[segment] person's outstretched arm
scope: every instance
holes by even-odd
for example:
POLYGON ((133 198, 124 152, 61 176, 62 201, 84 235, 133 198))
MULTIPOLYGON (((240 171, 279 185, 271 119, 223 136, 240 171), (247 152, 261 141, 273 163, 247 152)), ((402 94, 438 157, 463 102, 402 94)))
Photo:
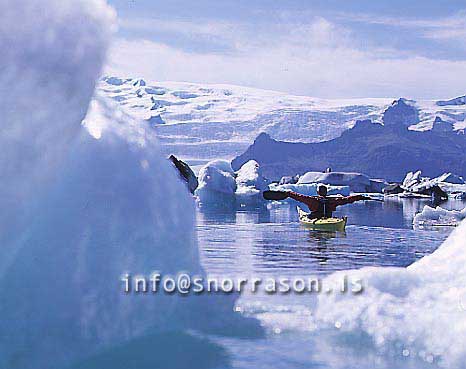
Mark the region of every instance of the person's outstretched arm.
POLYGON ((295 200, 303 203, 308 206, 308 208, 312 211, 317 211, 319 206, 319 203, 316 197, 303 195, 295 192, 287 192, 288 196, 289 197, 295 200))
POLYGON ((351 196, 332 198, 331 202, 336 206, 338 206, 353 203, 359 201, 371 199, 366 196, 362 195, 353 195, 351 196))

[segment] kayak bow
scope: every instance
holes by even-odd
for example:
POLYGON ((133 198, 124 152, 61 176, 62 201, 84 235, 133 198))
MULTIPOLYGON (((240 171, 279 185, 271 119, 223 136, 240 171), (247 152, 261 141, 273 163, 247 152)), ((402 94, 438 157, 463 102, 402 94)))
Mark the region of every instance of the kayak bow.
POLYGON ((347 221, 347 217, 339 218, 329 218, 313 219, 309 218, 310 214, 304 211, 299 207, 297 207, 299 218, 300 223, 306 227, 310 229, 322 231, 337 231, 344 232, 346 225, 347 221))

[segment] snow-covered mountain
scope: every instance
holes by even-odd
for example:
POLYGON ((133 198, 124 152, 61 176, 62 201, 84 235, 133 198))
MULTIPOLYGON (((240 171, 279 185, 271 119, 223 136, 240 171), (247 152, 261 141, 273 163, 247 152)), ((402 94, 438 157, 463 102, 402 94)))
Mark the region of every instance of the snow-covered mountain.
POLYGON ((378 98, 332 100, 290 95, 278 92, 228 85, 206 85, 178 82, 165 82, 149 83, 141 79, 124 79, 116 77, 106 77, 101 80, 99 87, 100 92, 119 102, 127 111, 155 127, 166 154, 171 153, 193 162, 197 160, 203 161, 214 158, 222 158, 229 159, 243 152, 261 132, 266 132, 274 139, 293 142, 318 142, 332 139, 340 136, 342 132, 352 127, 357 120, 371 119, 375 123, 383 123, 384 113, 393 102, 397 108, 391 118, 399 119, 413 130, 431 130, 435 121, 442 124, 441 130, 463 130, 466 126, 466 108, 465 97, 439 101, 431 100, 416 101, 404 99, 378 98))

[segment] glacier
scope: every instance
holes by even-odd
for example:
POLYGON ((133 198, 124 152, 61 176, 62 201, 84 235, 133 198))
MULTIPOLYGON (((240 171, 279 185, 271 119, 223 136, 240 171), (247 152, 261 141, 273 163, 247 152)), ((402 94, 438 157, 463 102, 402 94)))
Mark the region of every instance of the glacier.
MULTIPOLYGON (((2 205, 0 212, 0 288, 2 295, 0 306, 0 368, 44 369, 70 367, 81 362, 85 368, 102 367, 101 356, 121 354, 126 346, 147 345, 155 355, 142 357, 154 366, 175 367, 195 355, 206 368, 224 359, 221 348, 191 334, 187 330, 210 333, 261 334, 255 321, 243 318, 233 312, 235 296, 202 296, 128 295, 123 292, 121 277, 126 273, 149 275, 153 270, 173 274, 183 271, 202 276, 195 230, 194 202, 172 166, 161 153, 153 131, 121 110, 117 104, 94 90, 114 28, 115 13, 103 0, 49 1, 19 0, 13 6, 5 1, 0 2, 0 48, 4 65, 0 72, 0 145, 4 154, 0 157, 0 193, 2 205), (186 355, 173 355, 179 342, 193 349, 186 355)), ((136 349, 133 354, 112 364, 117 369, 140 357, 136 349)))
POLYGON ((199 162, 198 168, 210 160, 217 159, 231 159, 245 151, 258 135, 263 132, 280 141, 312 143, 326 141, 339 137, 343 132, 355 125, 356 121, 370 119, 373 123, 380 124, 384 123, 384 113, 388 111, 386 120, 388 125, 395 119, 401 119, 410 130, 423 131, 435 129, 438 122, 442 122, 441 126, 451 127, 452 132, 463 132, 466 126, 466 105, 461 103, 465 97, 449 100, 423 100, 415 101, 402 98, 324 99, 306 96, 296 96, 272 91, 229 85, 198 84, 183 82, 146 81, 141 85, 141 78, 122 78, 110 76, 102 79, 97 88, 107 96, 117 101, 125 110, 142 120, 159 122, 164 124, 151 124, 158 133, 163 153, 177 155, 191 164, 199 162))

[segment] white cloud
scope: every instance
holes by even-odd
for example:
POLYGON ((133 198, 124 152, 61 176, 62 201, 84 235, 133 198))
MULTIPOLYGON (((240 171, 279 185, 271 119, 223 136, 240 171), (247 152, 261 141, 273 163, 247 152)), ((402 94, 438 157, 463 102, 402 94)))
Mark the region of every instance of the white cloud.
POLYGON ((376 16, 365 14, 345 14, 340 16, 341 19, 376 25, 381 25, 404 28, 410 28, 419 32, 420 36, 431 39, 445 39, 458 40, 465 44, 466 28, 466 11, 462 10, 454 15, 448 17, 424 19, 416 18, 399 18, 376 16))
MULTIPOLYGON (((272 36, 255 35, 244 29, 228 34, 235 46, 233 53, 187 52, 162 43, 142 39, 138 40, 119 39, 115 43, 111 52, 107 72, 130 76, 140 76, 154 80, 166 80, 206 83, 226 83, 277 90, 290 93, 311 95, 321 97, 393 97, 404 96, 422 98, 447 97, 464 93, 466 88, 466 62, 459 61, 433 60, 423 57, 402 55, 394 50, 383 48, 359 49, 354 45, 350 31, 323 18, 313 18, 311 22, 304 24, 278 24, 272 36)), ((196 25, 184 24, 183 31, 222 35, 225 25, 196 25)), ((177 29, 180 24, 165 24, 161 27, 173 27, 177 29)))
POLYGON ((122 28, 146 32, 159 31, 175 33, 187 35, 191 37, 199 36, 203 36, 227 38, 230 33, 238 28, 238 24, 228 22, 212 21, 205 21, 195 22, 179 19, 142 18, 127 18, 125 19, 119 19, 118 25, 122 28))

